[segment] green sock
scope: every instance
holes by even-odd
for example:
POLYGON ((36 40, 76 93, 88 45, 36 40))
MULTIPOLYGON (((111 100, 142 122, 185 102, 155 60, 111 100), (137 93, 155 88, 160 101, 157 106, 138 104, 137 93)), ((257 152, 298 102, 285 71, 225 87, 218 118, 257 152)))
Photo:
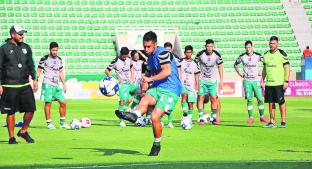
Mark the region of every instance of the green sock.
POLYGON ((212 109, 212 117, 215 118, 216 118, 217 109, 212 109))
POLYGON ((168 122, 171 123, 173 122, 173 112, 170 112, 169 116, 168 114, 168 122))
POLYGON ((65 117, 61 117, 60 120, 60 125, 66 124, 65 123, 66 118, 65 117))
POLYGON ((119 105, 118 110, 120 111, 124 111, 125 110, 125 106, 123 105, 119 105))
POLYGON ((263 101, 259 101, 258 104, 259 112, 260 116, 263 116, 264 114, 264 105, 263 101))
POLYGON ((187 108, 188 110, 187 106, 188 108, 187 102, 183 102, 181 103, 182 105, 182 109, 183 113, 187 113, 187 108))
POLYGON ((188 112, 188 116, 192 118, 193 113, 193 109, 189 109, 188 112))
POLYGON ((249 117, 253 117, 253 102, 249 100, 247 102, 247 108, 249 117))
POLYGON ((204 109, 198 109, 199 118, 200 116, 201 118, 204 114, 204 109))

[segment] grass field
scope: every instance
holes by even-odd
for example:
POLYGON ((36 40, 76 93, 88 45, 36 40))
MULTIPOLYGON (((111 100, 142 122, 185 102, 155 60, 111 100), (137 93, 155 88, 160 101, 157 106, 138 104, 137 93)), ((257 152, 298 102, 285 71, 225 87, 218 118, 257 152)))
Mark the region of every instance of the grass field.
MULTIPOLYGON (((201 126, 195 125, 191 131, 182 130, 179 126, 179 121, 181 114, 180 104, 178 104, 175 113, 175 129, 165 128, 163 133, 162 148, 159 157, 147 157, 153 141, 152 127, 135 127, 129 124, 126 128, 120 128, 118 121, 114 115, 113 110, 117 107, 116 100, 68 100, 68 120, 75 118, 87 117, 91 118, 93 123, 91 128, 78 130, 78 131, 61 129, 51 130, 46 129, 42 102, 38 102, 37 111, 31 126, 30 133, 35 140, 36 144, 27 144, 18 137, 19 145, 8 145, 7 131, 5 127, 0 127, 0 168, 52 168, 56 167, 75 168, 218 168, 222 169, 233 168, 285 168, 312 168, 312 97, 300 97, 287 99, 288 110, 287 115, 287 129, 263 129, 261 124, 258 120, 252 125, 247 125, 246 121, 247 117, 245 102, 242 98, 222 98, 222 120, 220 126, 205 125, 201 126)), ((54 124, 58 126, 59 116, 57 110, 58 106, 54 103, 52 117, 54 124)), ((5 118, 3 114, 0 119, 0 125, 4 126, 5 118)), ((21 119, 21 115, 17 114, 17 122, 21 119)), ((279 114, 277 110, 278 125, 280 121, 279 114)), ((256 120, 260 116, 256 113, 256 120)))

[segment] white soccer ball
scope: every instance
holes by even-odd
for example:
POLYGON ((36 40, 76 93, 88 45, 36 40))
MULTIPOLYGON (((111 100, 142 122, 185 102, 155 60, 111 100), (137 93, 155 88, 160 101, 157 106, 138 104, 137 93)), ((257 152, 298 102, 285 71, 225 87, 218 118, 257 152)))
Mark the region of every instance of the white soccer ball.
POLYGON ((81 127, 83 128, 87 128, 91 127, 91 119, 90 119, 86 117, 85 117, 81 119, 81 127))
POLYGON ((205 123, 206 122, 211 122, 215 119, 213 117, 208 114, 204 114, 205 123))
POLYGON ((81 124, 80 120, 76 119, 74 119, 70 121, 70 125, 71 129, 75 130, 79 130, 81 128, 81 124))
POLYGON ((99 89, 102 94, 106 96, 113 96, 118 92, 119 88, 118 83, 116 79, 112 77, 106 77, 102 79, 99 84, 99 89))
POLYGON ((138 126, 142 127, 146 125, 147 125, 148 121, 148 119, 142 116, 139 118, 138 119, 135 123, 136 126, 138 126))
POLYGON ((188 130, 192 129, 192 119, 191 118, 187 116, 183 116, 181 119, 181 125, 182 129, 188 130))

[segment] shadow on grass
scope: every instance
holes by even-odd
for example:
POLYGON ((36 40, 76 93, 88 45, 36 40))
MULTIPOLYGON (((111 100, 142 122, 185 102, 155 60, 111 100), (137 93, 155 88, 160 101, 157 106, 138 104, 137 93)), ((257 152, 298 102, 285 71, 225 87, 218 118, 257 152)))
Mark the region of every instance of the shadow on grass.
MULTIPOLYGON (((299 169, 297 168, 304 169, 308 169, 312 167, 312 161, 182 161, 163 161, 155 160, 155 162, 145 163, 112 163, 80 164, 71 164, 61 165, 56 163, 53 165, 42 165, 14 166, 1 166, 0 168, 12 169, 21 168, 83 168, 81 169, 90 168, 111 168, 115 169, 119 168, 124 169, 152 169, 150 168, 157 169, 197 169, 208 169, 206 168, 213 169, 299 169)), ((157 159, 157 157, 148 157, 152 159, 157 159)))
POLYGON ((312 150, 291 150, 287 149, 289 150, 277 150, 283 152, 296 153, 312 153, 312 150))
POLYGON ((222 124, 221 122, 220 126, 233 127, 239 127, 254 128, 263 128, 260 126, 249 125, 237 124, 222 124))
POLYGON ((102 152, 104 156, 111 156, 117 154, 121 154, 138 155, 146 155, 144 154, 143 154, 138 151, 131 150, 117 149, 113 149, 97 148, 73 148, 71 149, 78 150, 91 150, 91 152, 102 152))
POLYGON ((61 160, 70 160, 74 158, 66 157, 54 157, 50 159, 61 160))
POLYGON ((304 108, 300 108, 302 109, 295 109, 299 111, 312 112, 312 109, 304 108))

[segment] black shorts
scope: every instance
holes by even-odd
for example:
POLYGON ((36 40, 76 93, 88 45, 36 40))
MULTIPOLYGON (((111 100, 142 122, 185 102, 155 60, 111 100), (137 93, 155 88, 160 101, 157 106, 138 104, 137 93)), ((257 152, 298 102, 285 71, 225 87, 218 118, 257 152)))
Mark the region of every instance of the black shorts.
POLYGON ((30 85, 29 85, 18 88, 15 88, 3 87, 3 94, 1 95, 1 99, 0 103, 1 107, 1 113, 4 114, 10 114, 8 115, 14 114, 19 111, 19 112, 23 113, 24 112, 35 112, 36 108, 34 95, 32 89, 30 85))
POLYGON ((265 86, 265 103, 277 103, 281 104, 285 103, 284 94, 285 90, 283 89, 283 85, 279 85, 281 86, 265 86))

